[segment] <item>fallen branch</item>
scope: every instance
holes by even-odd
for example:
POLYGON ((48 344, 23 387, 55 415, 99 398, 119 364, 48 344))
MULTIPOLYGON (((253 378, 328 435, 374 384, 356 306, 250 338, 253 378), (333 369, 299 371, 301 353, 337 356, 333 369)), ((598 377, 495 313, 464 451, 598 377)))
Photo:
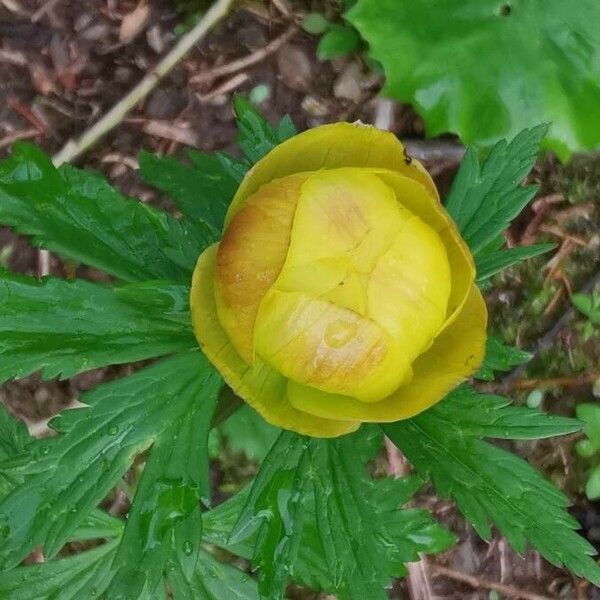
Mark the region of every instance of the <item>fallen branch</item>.
POLYGON ((261 62, 267 57, 275 52, 293 37, 298 31, 297 25, 291 25, 279 36, 271 41, 265 46, 246 56, 198 74, 194 76, 190 79, 190 83, 200 83, 213 80, 218 78, 238 72, 261 62))
POLYGON ((94 125, 89 129, 77 140, 71 140, 54 156, 53 160, 56 165, 72 161, 82 154, 122 121, 129 112, 133 108, 154 89, 157 85, 200 40, 204 38, 213 26, 220 20, 226 16, 233 3, 233 0, 217 0, 197 24, 185 35, 180 40, 152 71, 148 73, 130 93, 122 99, 94 125))

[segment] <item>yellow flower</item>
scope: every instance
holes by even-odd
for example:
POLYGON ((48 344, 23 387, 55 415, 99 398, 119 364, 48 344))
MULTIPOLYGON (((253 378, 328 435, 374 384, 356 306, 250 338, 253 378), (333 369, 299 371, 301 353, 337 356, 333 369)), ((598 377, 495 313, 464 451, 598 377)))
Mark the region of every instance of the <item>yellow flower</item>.
POLYGON ((392 134, 359 124, 342 123, 314 128, 279 145, 249 171, 227 212, 222 241, 206 249, 198 260, 192 283, 191 308, 194 331, 202 349, 234 391, 274 425, 315 437, 334 437, 354 431, 364 422, 389 422, 414 416, 442 399, 446 393, 475 371, 483 358, 487 314, 484 302, 474 282, 475 270, 472 255, 440 202, 434 183, 421 165, 406 156, 403 146, 392 134))

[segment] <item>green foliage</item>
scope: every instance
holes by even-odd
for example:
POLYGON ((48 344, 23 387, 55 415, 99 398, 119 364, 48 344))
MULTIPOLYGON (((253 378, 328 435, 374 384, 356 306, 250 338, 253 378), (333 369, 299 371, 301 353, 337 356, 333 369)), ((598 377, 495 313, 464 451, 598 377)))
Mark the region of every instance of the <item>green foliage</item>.
POLYGON ((166 193, 174 200, 186 219, 206 246, 220 238, 224 217, 230 202, 247 169, 248 165, 224 153, 208 154, 193 150, 188 150, 189 166, 169 157, 159 157, 143 150, 139 155, 140 175, 147 183, 166 193))
POLYGON ((228 448, 234 451, 243 451, 248 458, 259 461, 265 457, 275 441, 281 430, 267 422, 248 405, 244 405, 230 417, 220 426, 219 430, 227 444, 228 448))
POLYGON ((495 373, 499 371, 503 372, 508 371, 514 367, 527 363, 533 357, 530 353, 514 347, 504 345, 498 337, 490 335, 486 342, 486 351, 484 360, 478 372, 474 377, 486 381, 494 381, 495 373))
MULTIPOLYGON (((142 153, 141 173, 149 183, 172 196, 183 216, 179 220, 120 195, 96 175, 68 167, 56 169, 45 155, 29 145, 19 145, 13 157, 0 163, 0 221, 53 251, 103 270, 123 281, 110 285, 48 278, 40 281, 0 271, 0 381, 40 371, 44 377, 68 376, 101 366, 174 355, 82 395, 83 408, 64 411, 49 422, 57 435, 37 441, 5 410, 0 407, 0 565, 0 597, 77 599, 85 597, 206 600, 281 598, 289 580, 347 599, 382 598, 391 578, 404 575, 405 563, 447 548, 454 539, 424 510, 404 507, 428 475, 443 496, 451 496, 484 537, 495 522, 519 551, 530 542, 550 560, 598 582, 587 544, 573 533, 574 524, 563 510, 565 499, 524 462, 479 438, 535 439, 577 431, 579 422, 512 405, 505 399, 461 387, 440 404, 413 419, 385 427, 420 472, 416 477, 372 479, 366 467, 382 448, 382 429, 365 425, 357 433, 333 440, 306 438, 266 425, 248 406, 218 427, 229 447, 265 461, 252 485, 213 510, 204 510, 210 503, 207 439, 212 422, 219 423, 237 401, 196 346, 190 327, 188 303, 190 273, 202 248, 218 238, 227 207, 244 172, 295 131, 287 117, 274 128, 246 100, 235 99, 242 160, 190 151, 187 164, 142 153), (133 490, 126 522, 111 516, 98 507, 116 485, 133 490), (251 560, 259 570, 259 582, 206 551, 212 546, 251 560), (47 563, 27 567, 18 566, 34 547, 43 547, 47 563), (59 558, 73 540, 86 544, 83 553, 59 558)), ((447 204, 476 256, 480 286, 501 269, 549 248, 502 250, 502 231, 533 193, 519 184, 533 163, 544 128, 539 126, 495 147, 481 166, 474 152, 468 152, 447 204)), ((486 379, 526 360, 526 354, 491 338, 479 377, 486 379)))
POLYGON ((513 137, 521 130, 543 121, 553 123, 545 143, 564 158, 574 151, 594 148, 600 140, 600 5, 594 0, 581 0, 574 11, 571 5, 560 0, 513 0, 503 3, 496 0, 360 0, 345 16, 369 44, 371 55, 383 64, 386 75, 385 93, 400 101, 412 104, 425 120, 428 134, 432 136, 447 132, 456 132, 467 145, 487 146, 505 137, 513 137))
POLYGON ((584 428, 586 439, 580 440, 575 446, 576 451, 582 458, 587 459, 591 463, 585 488, 586 495, 591 500, 600 499, 600 406, 596 404, 582 403, 577 406, 576 411, 577 417, 585 423, 584 428))
POLYGON ((192 232, 183 228, 180 222, 163 212, 157 211, 142 203, 124 198, 97 175, 68 166, 56 169, 46 155, 31 144, 16 144, 12 157, 0 163, 0 223, 11 226, 19 233, 31 236, 33 242, 65 257, 99 269, 126 281, 161 279, 189 281, 196 260, 200 242, 192 232))
POLYGON ((193 351, 159 363, 123 379, 103 385, 83 395, 81 401, 90 408, 64 411, 50 424, 63 435, 34 443, 28 452, 4 462, 0 469, 10 477, 21 478, 23 482, 0 501, 0 530, 6 534, 0 547, 0 563, 6 568, 14 567, 36 546, 43 546, 49 558, 58 552, 85 517, 111 490, 130 466, 134 456, 153 444, 172 423, 184 418, 194 404, 210 402, 220 383, 220 379, 199 352, 193 351))
POLYGON ((60 376, 66 378, 83 371, 108 365, 137 361, 193 348, 197 345, 190 329, 187 286, 165 282, 137 283, 114 287, 79 280, 69 281, 52 278, 42 280, 5 273, 0 288, 0 383, 10 378, 23 377, 40 370, 44 379, 60 376))
POLYGON ((594 291, 590 294, 585 294, 579 293, 571 295, 571 302, 579 312, 587 318, 583 331, 584 337, 585 339, 589 339, 600 324, 600 293, 594 291))
POLYGON ((600 581, 600 567, 589 557, 596 552, 591 545, 573 531, 580 525, 565 509, 569 500, 526 462, 513 454, 483 441, 480 437, 502 437, 508 439, 530 439, 574 431, 579 427, 571 420, 550 423, 547 416, 537 412, 527 413, 530 409, 493 406, 488 398, 474 397, 467 405, 461 388, 437 406, 411 419, 384 426, 384 431, 404 453, 420 475, 430 477, 440 496, 453 499, 465 517, 483 539, 490 539, 490 526, 494 523, 516 551, 523 554, 530 544, 553 565, 562 566, 598 585, 600 581))
POLYGON ((286 431, 281 434, 264 462, 232 533, 231 542, 240 542, 257 531, 253 561, 260 569, 259 589, 263 598, 282 599, 286 582, 293 575, 302 582, 336 595, 342 599, 385 598, 384 588, 391 577, 403 574, 403 562, 417 559, 419 552, 436 552, 448 547, 453 537, 432 521, 425 511, 417 510, 402 511, 397 508, 408 500, 421 484, 414 478, 374 482, 367 477, 363 464, 372 443, 368 438, 372 433, 367 428, 359 433, 333 440, 308 438, 286 431))
POLYGON ((257 110, 250 102, 241 96, 235 96, 234 101, 234 108, 238 125, 238 132, 237 141, 238 145, 247 159, 252 164, 264 157, 275 146, 296 134, 295 126, 289 117, 283 117, 274 128, 257 110))
POLYGON ((319 42, 317 48, 317 56, 321 61, 329 60, 350 54, 361 47, 362 40, 355 28, 345 24, 331 23, 319 42))

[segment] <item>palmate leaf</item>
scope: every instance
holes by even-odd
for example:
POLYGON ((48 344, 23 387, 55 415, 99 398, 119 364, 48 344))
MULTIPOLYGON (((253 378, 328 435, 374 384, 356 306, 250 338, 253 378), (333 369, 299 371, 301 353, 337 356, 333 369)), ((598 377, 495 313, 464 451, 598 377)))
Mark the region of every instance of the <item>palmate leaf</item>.
POLYGON ((203 240, 197 238, 193 230, 184 228, 176 219, 141 203, 122 196, 97 175, 66 166, 56 169, 49 158, 32 144, 15 144, 12 157, 0 162, 0 223, 12 227, 19 233, 31 236, 34 243, 47 248, 65 257, 99 269, 126 281, 160 279, 189 281, 203 240))
POLYGON ((210 496, 208 465, 208 434, 217 398, 218 386, 213 384, 211 389, 205 387, 203 391, 203 401, 193 402, 185 413, 162 432, 152 449, 139 484, 129 513, 126 527, 113 564, 116 574, 108 592, 108 598, 137 598, 146 593, 151 597, 163 584, 163 572, 170 556, 185 577, 192 577, 200 560, 202 529, 200 502, 207 503, 210 496))
POLYGON ((520 183, 533 167, 538 154, 540 142, 547 128, 544 124, 521 132, 509 143, 503 140, 499 142, 493 147, 481 165, 474 149, 469 149, 464 157, 445 202, 446 208, 455 221, 462 235, 475 257, 501 234, 535 194, 537 186, 522 187, 520 183))
POLYGON ((449 132, 457 133, 465 143, 486 146, 502 138, 511 137, 524 128, 543 121, 552 123, 546 144, 564 158, 574 151, 594 148, 600 141, 600 7, 596 0, 579 0, 576 9, 560 0, 381 0, 359 0, 346 16, 369 43, 371 56, 382 63, 386 76, 385 94, 400 101, 412 104, 425 120, 428 136, 449 132))
POLYGON ((0 502, 0 529, 7 535, 0 546, 0 563, 5 568, 15 567, 35 546, 42 545, 50 558, 60 549, 95 506, 104 498, 129 467, 134 456, 152 445, 164 430, 183 417, 195 403, 209 402, 221 383, 220 378, 200 353, 195 350, 160 362, 133 375, 101 386, 80 398, 89 408, 65 411, 50 423, 62 434, 36 443, 23 455, 0 463, 0 472, 23 481, 0 502))
POLYGON ((111 564, 119 540, 112 540, 95 548, 62 559, 31 566, 17 568, 0 574, 0 597, 13 600, 78 600, 82 598, 98 599, 115 574, 111 564))
MULTIPOLYGON (((360 433, 335 440, 307 438, 283 431, 267 457, 251 489, 228 501, 221 513, 223 520, 230 522, 238 507, 246 501, 230 539, 236 552, 245 553, 247 546, 240 548, 240 544, 254 540, 254 563, 261 567, 259 588, 262 598, 282 598, 286 581, 291 578, 302 583, 334 594, 341 599, 385 598, 384 588, 392 576, 403 574, 405 561, 417 559, 419 552, 434 552, 446 548, 454 538, 432 521, 427 512, 419 510, 399 511, 400 504, 405 503, 419 486, 418 480, 412 478, 374 482, 367 477, 363 464, 365 455, 365 431, 360 433)), ((213 526, 209 528, 210 538, 214 543, 227 546, 223 532, 213 526)))
POLYGON ((249 165, 224 153, 208 154, 188 149, 189 166, 171 157, 160 157, 144 151, 139 155, 140 174, 144 181, 167 194, 174 200, 190 225, 195 228, 205 247, 220 238, 225 214, 231 200, 249 165))
POLYGON ((0 276, 0 383, 12 378, 21 378, 41 369, 42 378, 70 377, 80 372, 107 365, 131 362, 155 357, 193 348, 197 345, 191 331, 188 303, 189 290, 187 285, 165 282, 137 283, 114 287, 79 280, 69 281, 52 278, 41 280, 5 273, 0 276))
POLYGON ((507 268, 522 261, 535 257, 553 250, 556 246, 553 244, 538 244, 534 245, 518 247, 487 253, 480 254, 476 261, 477 273, 477 283, 480 285, 486 282, 489 278, 507 268))
POLYGON ((256 583, 251 577, 236 567, 220 562, 204 550, 200 550, 200 555, 194 570, 190 574, 176 561, 172 561, 169 566, 168 577, 172 587, 174 600, 258 600, 259 596, 256 583))
POLYGON ((566 510, 569 500, 523 459, 484 441, 480 437, 502 437, 508 439, 531 439, 575 431, 577 422, 556 417, 550 418, 536 411, 527 415, 526 410, 501 405, 500 398, 464 397, 464 390, 459 390, 443 402, 411 419, 384 426, 384 431, 403 452, 421 475, 430 477, 440 497, 453 498, 461 512, 483 538, 490 539, 490 526, 494 523, 517 552, 522 553, 531 545, 552 564, 562 566, 598 585, 600 581, 600 568, 590 556, 596 553, 594 548, 574 531, 580 525, 566 510))
POLYGON ((532 354, 521 349, 503 344, 499 338, 493 335, 489 335, 486 342, 486 350, 484 360, 475 378, 486 381, 493 381, 496 372, 508 371, 514 367, 527 363, 532 358, 532 354))

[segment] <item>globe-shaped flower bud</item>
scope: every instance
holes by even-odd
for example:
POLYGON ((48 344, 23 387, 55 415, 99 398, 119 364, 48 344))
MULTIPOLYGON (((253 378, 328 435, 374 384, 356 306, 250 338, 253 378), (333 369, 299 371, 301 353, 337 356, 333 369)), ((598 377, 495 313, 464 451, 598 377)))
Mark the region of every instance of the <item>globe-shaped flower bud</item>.
POLYGON ((487 316, 484 302, 474 282, 475 270, 470 252, 439 200, 434 183, 420 164, 406 156, 403 146, 392 134, 359 124, 340 123, 312 129, 278 146, 251 169, 239 188, 226 217, 223 238, 201 254, 192 280, 191 303, 194 331, 202 349, 234 391, 273 424, 308 435, 330 438, 356 430, 362 422, 388 422, 413 416, 442 399, 445 394, 476 370, 483 357, 487 316))

